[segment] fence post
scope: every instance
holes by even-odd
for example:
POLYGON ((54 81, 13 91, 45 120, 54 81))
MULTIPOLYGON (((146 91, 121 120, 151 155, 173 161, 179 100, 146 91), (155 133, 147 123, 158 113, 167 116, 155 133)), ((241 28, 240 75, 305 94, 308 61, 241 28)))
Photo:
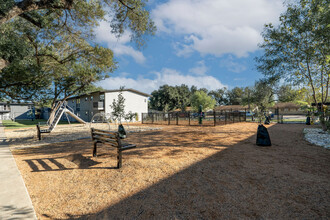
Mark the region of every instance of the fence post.
POLYGON ((144 124, 143 115, 145 113, 141 113, 142 124, 144 124))
POLYGON ((214 126, 216 126, 216 114, 215 110, 213 110, 214 118, 214 126))
POLYGON ((168 111, 168 125, 170 125, 170 115, 171 115, 168 111))
POLYGON ((152 124, 154 124, 154 113, 152 113, 152 124))
POLYGON ((188 116, 189 120, 188 118, 189 123, 189 127, 191 125, 190 122, 190 112, 188 112, 188 116))
POLYGON ((231 113, 233 118, 232 120, 234 124, 235 122, 235 115, 233 111, 231 113))
POLYGON ((244 120, 246 123, 246 118, 247 112, 245 107, 245 113, 244 120))
POLYGON ((225 126, 227 123, 227 112, 225 110, 224 114, 225 112, 225 126))
POLYGON ((279 106, 277 109, 277 119, 278 123, 280 123, 279 114, 279 106))
POLYGON ((176 112, 176 125, 178 125, 178 112, 176 112))

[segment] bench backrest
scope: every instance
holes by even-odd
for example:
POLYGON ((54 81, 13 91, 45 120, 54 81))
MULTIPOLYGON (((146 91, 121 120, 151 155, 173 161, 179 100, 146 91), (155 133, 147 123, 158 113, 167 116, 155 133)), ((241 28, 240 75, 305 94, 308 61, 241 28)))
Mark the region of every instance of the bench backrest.
POLYGON ((118 132, 111 131, 92 128, 91 129, 91 134, 93 141, 98 141, 96 142, 108 144, 114 147, 120 148, 122 146, 121 143, 118 132))

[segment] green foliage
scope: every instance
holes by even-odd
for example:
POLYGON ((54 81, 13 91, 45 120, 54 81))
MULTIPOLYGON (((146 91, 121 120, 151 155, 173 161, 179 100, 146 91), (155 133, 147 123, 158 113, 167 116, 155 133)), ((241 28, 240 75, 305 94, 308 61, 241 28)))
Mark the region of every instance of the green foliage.
POLYGON ((134 118, 136 118, 137 113, 132 113, 134 112, 130 111, 125 115, 124 119, 125 117, 125 120, 127 120, 131 122, 131 120, 132 122, 134 118))
POLYGON ((94 30, 100 20, 105 20, 106 14, 115 15, 109 23, 112 28, 112 32, 119 36, 128 28, 131 32, 132 39, 140 47, 144 45, 146 35, 155 33, 155 27, 149 16, 149 12, 145 10, 145 0, 114 1, 110 0, 64 0, 58 1, 48 0, 37 2, 25 0, 20 2, 7 0, 0 7, 0 96, 16 99, 32 99, 44 101, 51 99, 63 99, 82 92, 91 84, 108 77, 116 68, 116 63, 113 59, 113 52, 94 43, 94 30), (19 4, 37 4, 33 9, 17 13, 13 9, 19 4), (5 68, 1 67, 2 62, 6 64, 5 68), (14 16, 5 17, 10 14, 14 16))
POLYGON ((243 89, 238 87, 233 88, 232 90, 228 90, 227 94, 228 100, 228 104, 231 105, 241 105, 242 103, 243 89))
POLYGON ((208 95, 212 97, 212 98, 216 100, 216 104, 219 105, 226 105, 228 103, 227 92, 228 92, 226 88, 222 88, 224 89, 213 90, 208 93, 208 95))
POLYGON ((272 81, 266 80, 260 80, 255 83, 251 96, 252 102, 256 107, 258 107, 259 114, 262 114, 272 106, 274 105, 274 91, 272 86, 274 85, 272 81))
POLYGON ((253 95, 254 87, 245 87, 243 90, 242 98, 242 102, 241 105, 247 105, 249 110, 251 110, 251 106, 253 103, 253 97, 252 97, 253 95))
POLYGON ((282 84, 276 92, 276 93, 278 97, 278 102, 294 102, 299 100, 297 100, 299 96, 299 91, 295 89, 291 88, 293 87, 289 85, 283 85, 282 84))
POLYGON ((329 73, 330 67, 330 63, 327 58, 330 53, 330 28, 329 24, 330 14, 329 0, 301 0, 287 5, 287 11, 280 16, 280 23, 276 28, 271 24, 266 25, 263 33, 264 41, 260 46, 264 50, 264 54, 260 57, 256 58, 258 64, 257 68, 266 76, 279 78, 284 78, 296 85, 301 85, 312 90, 309 95, 313 97, 313 102, 324 102, 328 99, 330 75, 329 73))
POLYGON ((182 84, 181 86, 173 86, 165 85, 161 86, 158 90, 156 90, 151 93, 152 97, 150 99, 150 108, 160 111, 164 111, 167 112, 179 108, 183 111, 184 111, 186 107, 190 105, 190 101, 191 93, 187 85, 182 84))
POLYGON ((210 96, 208 96, 206 92, 202 91, 197 91, 192 95, 191 100, 191 107, 192 107, 194 111, 198 111, 199 106, 202 105, 204 111, 211 109, 213 109, 216 103, 215 99, 214 99, 210 96))
POLYGON ((109 106, 112 108, 112 115, 114 120, 118 120, 121 123, 122 118, 125 118, 125 99, 122 94, 122 91, 119 93, 116 101, 116 99, 113 99, 112 105, 109 106))

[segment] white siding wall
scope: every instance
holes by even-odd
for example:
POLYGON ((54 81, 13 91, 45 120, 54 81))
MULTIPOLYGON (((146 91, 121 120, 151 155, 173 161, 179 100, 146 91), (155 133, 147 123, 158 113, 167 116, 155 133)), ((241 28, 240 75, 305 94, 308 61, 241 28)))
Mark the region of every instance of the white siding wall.
MULTIPOLYGON (((134 113, 138 113, 138 117, 139 121, 141 121, 142 113, 147 113, 148 111, 148 97, 143 96, 129 91, 123 91, 122 95, 125 99, 125 112, 126 114, 130 111, 134 113)), ((111 114, 112 110, 110 106, 111 104, 112 106, 113 99, 117 100, 119 93, 120 92, 112 92, 110 93, 105 93, 105 113, 107 114, 111 114)))
POLYGON ((10 120, 11 118, 10 117, 10 113, 3 113, 1 114, 0 112, 0 120, 10 120))

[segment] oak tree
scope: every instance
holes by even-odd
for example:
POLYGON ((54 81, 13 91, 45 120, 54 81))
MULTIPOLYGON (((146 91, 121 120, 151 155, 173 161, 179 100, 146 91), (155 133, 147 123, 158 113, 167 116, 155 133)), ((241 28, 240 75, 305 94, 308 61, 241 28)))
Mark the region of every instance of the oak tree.
POLYGON ((328 100, 330 76, 330 64, 329 60, 330 50, 330 27, 329 23, 330 17, 330 9, 328 0, 300 0, 287 5, 287 11, 280 16, 280 24, 276 26, 269 24, 265 25, 263 34, 264 42, 259 46, 264 50, 264 54, 256 59, 258 63, 257 67, 265 76, 282 78, 293 83, 293 84, 311 88, 311 95, 315 103, 319 102, 323 103, 328 100))

